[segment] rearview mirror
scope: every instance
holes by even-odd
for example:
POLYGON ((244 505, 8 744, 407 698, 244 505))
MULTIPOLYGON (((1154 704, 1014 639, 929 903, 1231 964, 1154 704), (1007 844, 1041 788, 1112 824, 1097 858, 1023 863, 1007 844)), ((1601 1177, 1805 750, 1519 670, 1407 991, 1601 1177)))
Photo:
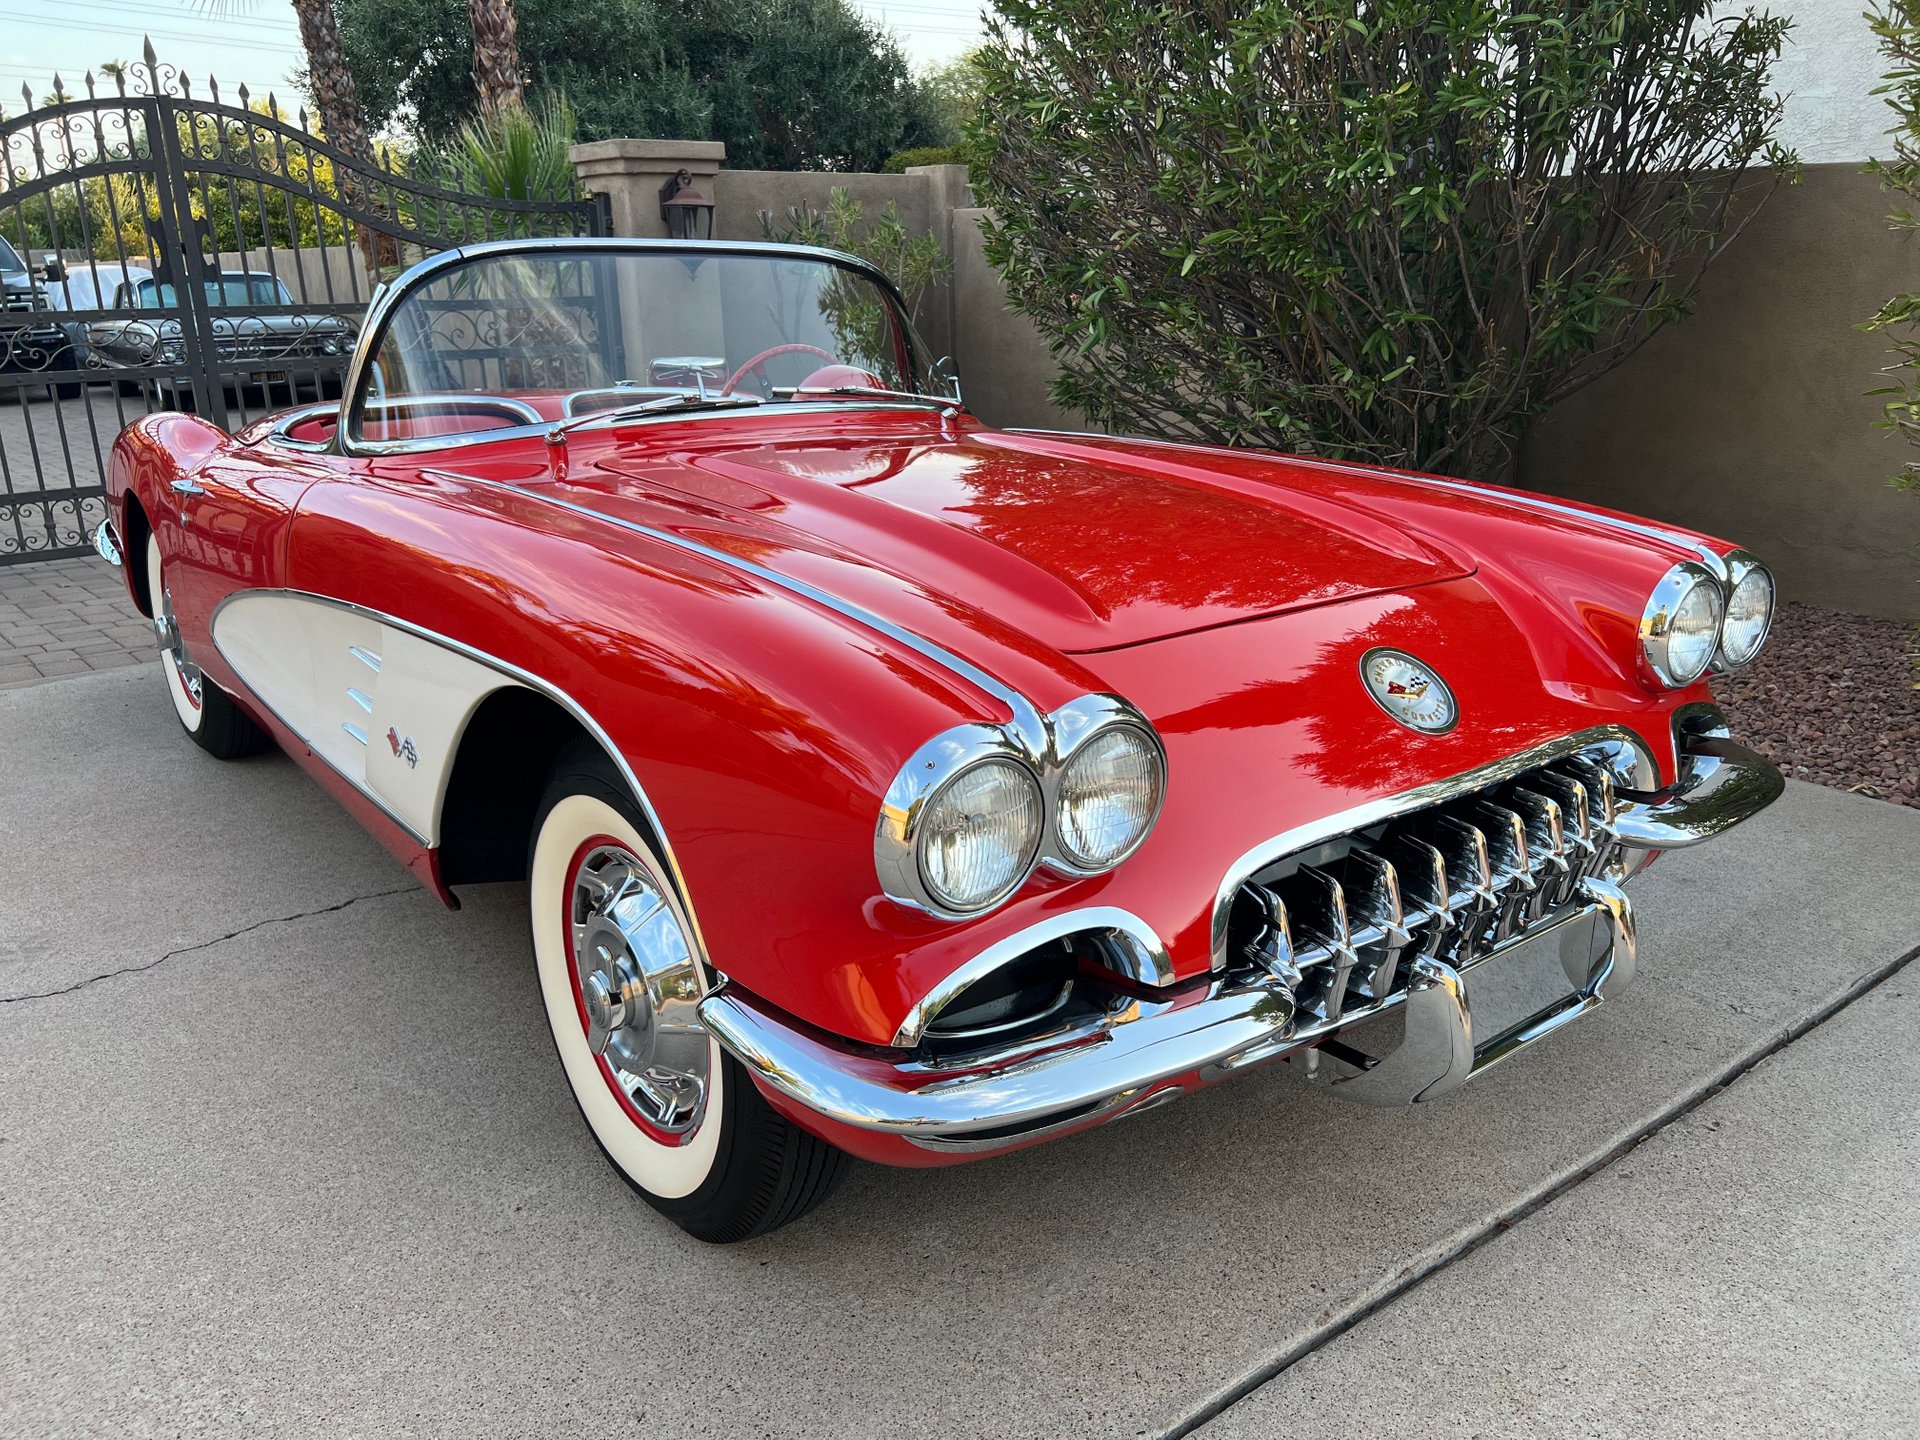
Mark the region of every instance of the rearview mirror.
POLYGON ((42 271, 43 277, 47 282, 60 282, 66 278, 66 268, 57 254, 49 253, 44 256, 42 271))

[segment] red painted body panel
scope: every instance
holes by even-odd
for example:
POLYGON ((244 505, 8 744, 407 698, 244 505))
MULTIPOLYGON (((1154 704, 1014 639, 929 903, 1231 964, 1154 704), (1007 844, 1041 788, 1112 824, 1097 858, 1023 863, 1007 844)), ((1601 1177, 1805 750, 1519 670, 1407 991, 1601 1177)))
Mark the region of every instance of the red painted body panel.
MULTIPOLYGON (((832 1033, 883 1045, 929 987, 990 944, 1055 912, 1101 903, 1131 910, 1164 938, 1181 977, 1208 970, 1210 909, 1223 872, 1244 851, 1281 831, 1592 725, 1629 725, 1672 776, 1671 713, 1706 690, 1663 691, 1641 677, 1635 631, 1646 594, 1686 547, 1409 478, 1283 457, 1091 438, 996 434, 963 417, 849 407, 844 412, 727 414, 575 432, 559 458, 528 437, 366 462, 209 440, 199 421, 142 422, 115 447, 114 502, 130 487, 193 574, 181 624, 217 683, 245 694, 205 630, 214 604, 235 587, 293 587, 393 615, 543 678, 591 714, 627 760, 659 816, 715 967, 776 1005, 832 1033), (954 653, 1048 710, 1092 689, 1120 693, 1154 720, 1169 754, 1168 802, 1152 837, 1112 874, 1072 881, 1042 870, 1002 908, 966 923, 939 922, 879 896, 872 843, 881 795, 906 757, 933 735, 964 720, 1007 720, 1003 704, 908 644, 734 566, 651 538, 634 525, 676 534, 827 592, 954 653), (1444 736, 1419 736, 1390 722, 1358 682, 1360 653, 1384 643, 1433 665, 1459 698, 1461 723, 1444 736), (165 480, 189 469, 211 491, 180 525, 165 480)), ((360 797, 293 741, 290 748, 417 868, 432 865, 360 797)), ((828 1137, 898 1163, 942 1163, 914 1146, 828 1137)))

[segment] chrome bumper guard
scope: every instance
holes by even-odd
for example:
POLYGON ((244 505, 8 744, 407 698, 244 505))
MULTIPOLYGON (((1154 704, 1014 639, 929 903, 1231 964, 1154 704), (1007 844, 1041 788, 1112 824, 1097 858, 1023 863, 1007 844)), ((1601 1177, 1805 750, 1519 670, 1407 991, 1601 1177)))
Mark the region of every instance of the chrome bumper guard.
POLYGON ((808 1028, 729 983, 703 1000, 699 1014, 714 1037, 764 1084, 835 1123, 900 1136, 931 1150, 988 1152, 1117 1117, 1256 1064, 1313 1050, 1353 1024, 1403 1009, 1406 1033, 1397 1049, 1377 1060, 1334 1042, 1334 1093, 1369 1104, 1405 1105, 1434 1099, 1615 997, 1633 978, 1637 943, 1629 900, 1608 872, 1626 873, 1622 850, 1683 848, 1724 832, 1777 798, 1785 783, 1770 762, 1717 734, 1683 735, 1686 763, 1681 782, 1658 792, 1614 787, 1570 755, 1564 769, 1521 778, 1517 816, 1476 793, 1486 831, 1444 816, 1442 822, 1480 837, 1430 849, 1435 869, 1423 902, 1366 840, 1355 839, 1356 869, 1381 881, 1349 896, 1318 867, 1297 867, 1287 882, 1325 899, 1298 922, 1305 943, 1295 949, 1277 893, 1257 885, 1279 920, 1260 934, 1266 951, 1205 985, 1161 998, 1125 994, 1099 1019, 998 1051, 945 1060, 856 1045, 808 1028), (1466 989, 1471 970, 1520 946, 1557 942, 1572 994, 1496 1036, 1476 1037, 1466 989), (1449 884, 1447 864, 1464 854, 1479 868, 1449 884))

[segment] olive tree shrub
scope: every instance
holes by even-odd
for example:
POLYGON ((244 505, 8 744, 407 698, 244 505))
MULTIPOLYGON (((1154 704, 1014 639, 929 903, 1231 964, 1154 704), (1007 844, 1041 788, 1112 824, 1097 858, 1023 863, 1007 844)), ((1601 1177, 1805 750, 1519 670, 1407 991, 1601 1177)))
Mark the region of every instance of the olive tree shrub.
POLYGON ((1116 430, 1297 450, 1461 473, 1497 468, 1525 419, 1611 367, 1689 305, 1702 272, 1783 169, 1753 174, 1755 162, 1792 165, 1773 139, 1782 104, 1769 79, 1790 22, 1685 0, 1148 0, 995 0, 976 127, 976 190, 997 213, 986 240, 1016 308, 1036 321, 1063 367, 1053 398, 1116 430))
MULTIPOLYGON (((1892 159, 1870 161, 1868 170, 1879 175, 1885 188, 1903 197, 1891 213, 1890 222, 1898 231, 1920 231, 1920 220, 1909 202, 1920 199, 1920 17, 1912 0, 1887 0, 1866 15, 1890 68, 1875 93, 1883 95, 1894 116, 1892 159)), ((1889 383, 1868 393, 1884 400, 1880 426, 1904 437, 1911 445, 1920 446, 1920 292, 1910 291, 1893 296, 1863 328, 1892 335, 1895 362, 1886 369, 1889 383)), ((1891 479, 1896 488, 1920 489, 1920 461, 1908 460, 1891 479)))

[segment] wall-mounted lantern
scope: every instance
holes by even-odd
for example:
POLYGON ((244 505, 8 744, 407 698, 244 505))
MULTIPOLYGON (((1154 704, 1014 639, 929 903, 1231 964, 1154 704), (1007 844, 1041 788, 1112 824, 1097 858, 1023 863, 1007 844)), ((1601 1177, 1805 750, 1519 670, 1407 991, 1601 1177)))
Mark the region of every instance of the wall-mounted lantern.
POLYGON ((683 167, 663 185, 660 191, 661 215, 670 238, 678 240, 711 240, 713 235, 715 202, 695 189, 691 171, 683 167))

